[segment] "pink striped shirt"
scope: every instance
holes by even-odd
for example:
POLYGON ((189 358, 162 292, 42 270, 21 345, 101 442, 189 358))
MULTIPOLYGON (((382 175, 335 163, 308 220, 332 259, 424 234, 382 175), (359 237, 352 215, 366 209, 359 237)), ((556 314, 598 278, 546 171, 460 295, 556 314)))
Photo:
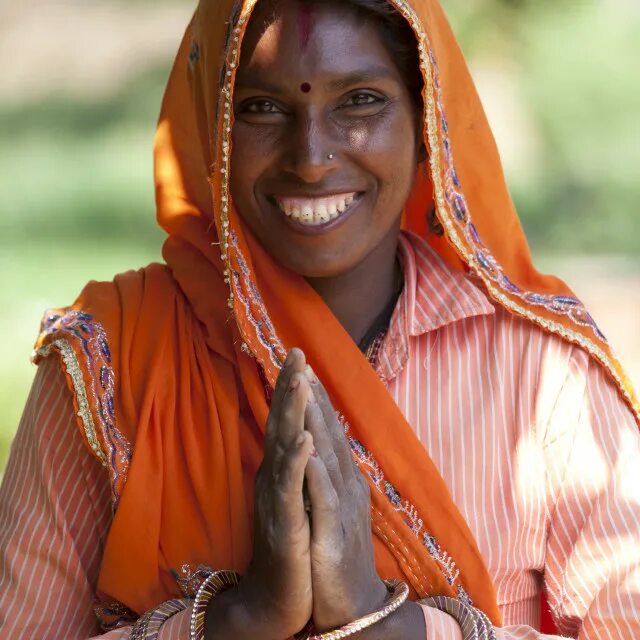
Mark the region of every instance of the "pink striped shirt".
MULTIPOLYGON (((584 640, 640 638, 640 458, 640 435, 631 414, 604 373, 580 350, 493 305, 476 282, 448 268, 422 240, 403 235, 400 245, 406 282, 378 360, 377 371, 442 474, 476 538, 493 579, 505 625, 497 634, 503 640, 542 640, 538 630, 540 592, 545 587, 555 620, 564 636, 584 640)), ((47 360, 40 366, 16 437, 0 494, 0 638, 84 640, 91 637, 127 640, 130 627, 99 635, 92 607, 103 547, 111 519, 108 479, 99 463, 86 451, 78 432, 71 398, 58 364, 47 360)), ((425 609, 428 640, 458 640, 462 637, 457 623, 445 613, 425 609)), ((163 640, 188 639, 188 609, 165 622, 160 635, 163 640)))

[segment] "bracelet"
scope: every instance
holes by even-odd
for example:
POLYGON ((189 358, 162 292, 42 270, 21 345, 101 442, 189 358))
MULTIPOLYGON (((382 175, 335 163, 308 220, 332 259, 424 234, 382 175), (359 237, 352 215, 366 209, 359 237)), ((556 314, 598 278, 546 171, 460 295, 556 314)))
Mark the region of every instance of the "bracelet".
POLYGON ((129 638, 132 640, 157 640, 162 625, 170 618, 174 615, 187 609, 190 604, 190 600, 186 599, 174 599, 165 602, 155 608, 148 611, 136 621, 132 628, 129 638))
POLYGON ((203 640, 204 636, 205 618, 208 604, 213 598, 221 593, 238 585, 240 579, 240 575, 232 571, 223 570, 213 572, 207 577, 199 588, 194 599, 190 622, 190 640, 203 640))
POLYGON ((404 582, 396 580, 383 581, 389 592, 390 597, 381 609, 356 620, 338 629, 320 634, 311 636, 308 640, 339 640, 348 637, 373 625, 387 617, 395 611, 406 601, 409 594, 409 586, 404 582))
POLYGON ((495 629, 486 615, 480 610, 462 602, 456 599, 442 596, 437 596, 418 601, 418 604, 425 605, 439 610, 450 615, 457 621, 461 628, 463 640, 496 640, 495 629))

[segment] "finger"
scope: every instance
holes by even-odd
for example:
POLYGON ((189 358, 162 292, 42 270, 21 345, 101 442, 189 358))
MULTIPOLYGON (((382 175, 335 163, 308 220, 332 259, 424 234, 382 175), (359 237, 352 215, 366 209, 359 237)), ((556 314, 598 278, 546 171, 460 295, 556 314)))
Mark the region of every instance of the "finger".
POLYGON ((282 402, 279 422, 277 426, 277 445, 284 449, 288 448, 304 430, 304 420, 305 410, 310 393, 309 384, 304 374, 296 371, 291 377, 289 386, 282 402))
POLYGON ((305 429, 312 434, 315 448, 319 456, 322 460, 336 491, 340 498, 344 493, 344 482, 339 461, 334 449, 334 444, 328 429, 322 412, 312 392, 309 396, 305 412, 305 429))
POLYGON ((310 434, 302 432, 282 457, 281 469, 273 487, 274 505, 274 514, 278 528, 288 532, 294 532, 307 525, 307 517, 303 500, 303 488, 307 463, 313 449, 313 440, 310 434))
POLYGON ((345 485, 348 486, 354 480, 357 469, 351 453, 351 448, 345 434, 344 429, 333 406, 326 390, 310 366, 306 366, 305 371, 311 390, 324 419, 328 433, 332 443, 332 448, 337 458, 340 469, 345 485))
POLYGON ((294 348, 290 350, 276 382, 266 426, 265 441, 264 447, 265 451, 265 458, 270 458, 273 454, 278 432, 278 427, 284 398, 290 385, 291 378, 294 373, 304 370, 305 362, 305 358, 303 352, 299 349, 294 348))
POLYGON ((269 420, 277 422, 279 418, 282 402, 289 386, 291 377, 294 373, 304 371, 306 364, 304 353, 300 349, 294 348, 288 352, 287 357, 276 381, 276 383, 271 401, 271 406, 269 420))
POLYGON ((311 507, 311 536, 313 542, 327 549, 339 547, 343 539, 343 533, 340 500, 326 467, 320 456, 312 454, 307 463, 305 473, 307 490, 311 507))

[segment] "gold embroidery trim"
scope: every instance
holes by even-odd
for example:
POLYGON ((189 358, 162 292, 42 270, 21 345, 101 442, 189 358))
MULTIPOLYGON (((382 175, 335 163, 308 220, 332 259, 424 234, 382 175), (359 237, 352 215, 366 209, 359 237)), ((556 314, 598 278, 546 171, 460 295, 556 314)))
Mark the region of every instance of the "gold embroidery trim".
POLYGON ((103 466, 107 467, 107 458, 99 442, 91 411, 81 368, 74 350, 66 339, 58 339, 37 350, 34 356, 39 359, 48 357, 52 350, 58 350, 67 372, 72 382, 78 407, 77 416, 81 419, 86 438, 94 454, 103 466))
POLYGON ((499 303, 512 312, 526 318, 550 332, 579 345, 600 362, 607 370, 616 382, 619 389, 627 401, 637 421, 640 422, 640 406, 629 391, 608 354, 587 337, 559 323, 549 320, 518 304, 497 289, 485 275, 460 238, 449 214, 440 172, 441 168, 439 136, 439 131, 435 114, 434 83, 432 64, 428 54, 431 49, 427 36, 412 8, 403 0, 390 0, 410 24, 417 38, 420 64, 425 82, 423 95, 425 102, 425 122, 428 141, 431 152, 429 157, 430 171, 436 197, 435 199, 441 223, 446 227, 447 235, 465 261, 482 280, 490 293, 499 303))

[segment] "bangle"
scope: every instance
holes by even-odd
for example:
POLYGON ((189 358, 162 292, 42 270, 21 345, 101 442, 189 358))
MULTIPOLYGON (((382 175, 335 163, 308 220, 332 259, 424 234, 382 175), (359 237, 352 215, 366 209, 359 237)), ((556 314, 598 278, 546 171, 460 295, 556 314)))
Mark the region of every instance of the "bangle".
POLYGON ((367 628, 377 623, 391 614, 399 608, 407 599, 409 592, 409 586, 404 582, 396 580, 384 581, 389 593, 389 598, 381 609, 349 623, 342 627, 334 630, 317 635, 310 636, 309 640, 341 640, 367 628))
POLYGON ((457 621, 461 628, 463 640, 496 640, 495 629, 484 612, 460 601, 456 599, 442 596, 437 596, 418 601, 419 604, 437 609, 450 615, 457 621))
POLYGON ((204 581, 197 591, 193 604, 190 623, 190 640, 203 640, 204 636, 205 618, 208 604, 213 598, 221 593, 238 585, 240 579, 240 575, 232 571, 222 570, 211 573, 204 581))
POLYGON ((170 618, 174 615, 188 608, 191 600, 185 599, 173 599, 165 602, 155 608, 148 611, 138 619, 131 629, 130 640, 157 640, 161 626, 170 618))

